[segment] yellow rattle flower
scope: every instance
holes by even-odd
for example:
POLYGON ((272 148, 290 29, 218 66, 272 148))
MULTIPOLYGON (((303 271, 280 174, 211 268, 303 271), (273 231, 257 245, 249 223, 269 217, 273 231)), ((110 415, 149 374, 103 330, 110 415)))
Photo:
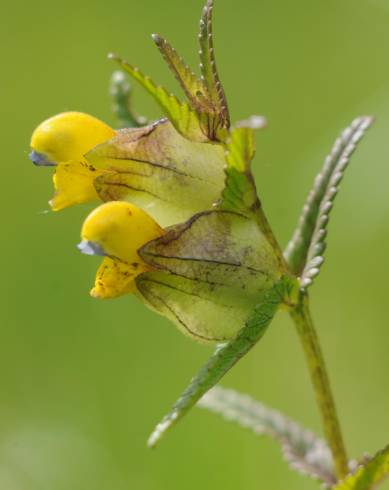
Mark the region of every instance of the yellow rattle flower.
POLYGON ((86 219, 83 225, 81 234, 82 240, 78 247, 80 251, 88 255, 99 255, 104 256, 103 262, 97 272, 95 285, 91 292, 92 297, 105 298, 111 298, 120 296, 127 293, 136 292, 135 279, 139 274, 153 269, 138 255, 138 249, 150 241, 160 236, 164 233, 161 227, 146 213, 135 205, 121 201, 107 202, 95 209, 86 219))
POLYGON ((111 139, 116 133, 113 129, 93 116, 78 112, 65 112, 50 118, 39 125, 33 133, 31 140, 31 149, 30 158, 37 166, 55 166, 56 170, 53 179, 56 192, 50 204, 54 210, 59 210, 71 205, 83 203, 99 198, 93 183, 98 176, 107 173, 105 169, 99 169, 88 163, 84 157, 86 153, 97 145, 111 139))

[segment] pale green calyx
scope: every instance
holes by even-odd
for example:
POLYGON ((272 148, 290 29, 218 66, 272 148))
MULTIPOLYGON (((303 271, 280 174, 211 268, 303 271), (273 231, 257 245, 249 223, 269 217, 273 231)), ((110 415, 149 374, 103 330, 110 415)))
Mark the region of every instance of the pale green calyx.
POLYGON ((87 161, 97 168, 104 168, 108 172, 95 179, 95 188, 102 201, 117 200, 127 200, 145 209, 161 226, 167 226, 187 220, 194 214, 209 208, 219 199, 224 186, 224 173, 225 159, 223 147, 219 144, 199 143, 190 141, 179 134, 172 124, 166 118, 141 128, 120 130, 115 137, 91 150, 86 156, 87 161))
POLYGON ((151 307, 169 318, 187 335, 197 340, 207 342, 220 342, 234 338, 241 329, 266 290, 270 289, 281 277, 276 254, 255 222, 239 214, 229 211, 216 210, 198 214, 184 224, 169 228, 164 235, 143 246, 139 252, 142 259, 156 270, 139 275, 136 282, 140 295, 151 307))

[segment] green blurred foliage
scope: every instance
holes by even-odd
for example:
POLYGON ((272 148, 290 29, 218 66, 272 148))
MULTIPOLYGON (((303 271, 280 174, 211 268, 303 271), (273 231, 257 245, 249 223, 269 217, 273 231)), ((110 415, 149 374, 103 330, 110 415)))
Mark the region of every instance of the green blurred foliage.
MULTIPOLYGON (((90 208, 85 206, 58 213, 45 213, 51 190, 50 170, 34 168, 27 159, 30 133, 44 118, 67 109, 87 111, 113 124, 107 87, 113 64, 105 59, 107 51, 116 51, 167 86, 179 91, 148 35, 155 30, 168 37, 192 65, 196 62, 196 31, 203 0, 167 0, 58 1, 40 0, 3 3, 0 22, 2 173, 2 249, 0 375, 0 488, 7 490, 118 490, 132 488, 144 490, 263 488, 297 490, 317 488, 317 484, 291 472, 282 461, 276 446, 196 408, 154 453, 144 446, 149 432, 211 351, 184 338, 168 322, 148 311, 131 297, 101 303, 87 296, 99 260, 82 256, 75 249, 81 223, 90 208)), ((389 0, 302 0, 295 2, 267 0, 217 1, 215 30, 218 61, 234 120, 256 113, 267 115, 270 127, 259 134, 255 171, 261 197, 277 236, 285 246, 314 176, 338 132, 358 114, 374 114, 378 119, 356 154, 342 188, 331 224, 327 262, 312 292, 314 311, 328 364, 350 455, 372 452, 389 442, 389 392, 387 388, 389 368, 389 335, 387 305, 389 184, 389 68, 388 64, 389 0)), ((319 431, 320 425, 298 341, 288 317, 281 313, 261 343, 225 378, 224 385, 245 391, 319 431)), ((151 117, 160 116, 153 102, 136 87, 136 108, 151 117)))

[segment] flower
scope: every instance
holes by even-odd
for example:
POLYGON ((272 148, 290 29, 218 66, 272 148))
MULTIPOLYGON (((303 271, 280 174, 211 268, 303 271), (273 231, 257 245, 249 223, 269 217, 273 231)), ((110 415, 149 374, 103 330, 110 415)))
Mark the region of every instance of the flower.
POLYGON ((56 192, 50 203, 54 210, 59 210, 71 205, 87 202, 99 198, 93 183, 96 177, 103 174, 105 170, 98 170, 87 162, 84 156, 91 148, 115 136, 115 131, 105 124, 92 116, 78 112, 65 112, 48 119, 39 125, 33 133, 31 140, 31 149, 30 158, 35 165, 42 166, 55 166, 55 172, 53 180, 56 192))
POLYGON ((202 343, 217 343, 215 351, 151 435, 148 446, 154 446, 166 431, 180 420, 210 388, 214 386, 262 337, 279 307, 294 305, 299 286, 297 279, 291 276, 281 251, 263 212, 251 170, 251 164, 255 153, 254 130, 264 127, 264 118, 255 115, 232 126, 226 98, 216 67, 212 34, 213 0, 207 0, 200 23, 200 78, 193 73, 167 40, 156 34, 152 37, 185 93, 189 102, 182 102, 130 64, 115 55, 109 55, 156 100, 162 110, 163 118, 145 126, 130 110, 130 90, 122 76, 114 75, 110 91, 114 99, 114 110, 122 128, 125 123, 132 127, 116 131, 92 116, 75 112, 59 114, 39 125, 31 140, 31 159, 36 165, 55 166, 54 184, 56 192, 50 203, 55 211, 79 203, 100 199, 103 203, 87 216, 81 231, 82 242, 77 247, 85 254, 103 257, 90 295, 103 299, 134 294, 148 307, 170 320, 187 336, 202 343))
POLYGON ((217 73, 212 43, 211 22, 212 1, 208 1, 200 28, 200 53, 202 78, 196 77, 166 40, 154 34, 154 40, 187 95, 189 103, 183 103, 138 70, 116 56, 111 56, 153 96, 164 112, 165 117, 147 126, 115 130, 92 116, 77 112, 62 113, 42 123, 34 132, 31 142, 31 159, 36 165, 55 166, 54 183, 56 193, 50 204, 55 211, 74 204, 100 199, 103 203, 87 217, 82 228, 80 250, 85 254, 103 256, 91 295, 100 298, 113 298, 129 293, 135 294, 149 307, 168 318, 185 334, 201 342, 222 342, 235 338, 270 289, 278 282, 286 271, 282 256, 261 209, 250 167, 255 151, 253 129, 262 125, 262 119, 252 118, 231 127, 226 98, 217 73))
POLYGON ((117 201, 104 204, 95 209, 84 222, 81 233, 82 241, 78 246, 79 250, 88 255, 99 255, 104 256, 103 262, 98 270, 94 287, 91 292, 92 296, 100 298, 111 298, 135 291, 135 277, 144 272, 150 270, 150 266, 139 256, 138 250, 142 245, 155 238, 160 237, 163 233, 162 228, 146 213, 139 208, 129 203, 117 201))
POLYGON ((264 292, 280 278, 277 257, 255 222, 230 211, 212 210, 199 213, 184 223, 163 229, 145 212, 133 204, 121 201, 104 203, 93 211, 86 219, 82 228, 80 250, 85 254, 104 256, 103 262, 98 270, 94 287, 91 292, 92 296, 103 298, 112 298, 128 293, 135 293, 146 305, 172 320, 184 334, 203 342, 219 342, 232 338, 237 334, 264 292))

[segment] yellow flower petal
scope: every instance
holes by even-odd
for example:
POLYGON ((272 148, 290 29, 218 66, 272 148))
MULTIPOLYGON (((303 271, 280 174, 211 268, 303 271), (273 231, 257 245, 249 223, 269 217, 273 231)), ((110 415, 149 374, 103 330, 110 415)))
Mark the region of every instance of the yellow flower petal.
POLYGON ((95 146, 112 138, 116 133, 113 129, 98 119, 90 115, 79 112, 65 112, 52 117, 46 120, 37 127, 34 132, 31 139, 31 148, 35 151, 46 156, 48 160, 54 163, 61 163, 71 161, 81 161, 84 155, 95 146))
POLYGON ((94 179, 108 172, 105 170, 97 169, 92 166, 80 161, 70 161, 72 162, 62 163, 57 166, 53 178, 54 186, 56 190, 54 197, 49 202, 53 210, 57 211, 72 205, 83 203, 99 199, 94 184, 94 179))
POLYGON ((105 299, 114 298, 129 293, 133 293, 136 289, 134 279, 139 273, 138 267, 113 259, 109 257, 105 257, 96 274, 95 286, 90 293, 95 298, 105 299))
POLYGON ((119 296, 136 290, 134 280, 139 274, 153 269, 138 255, 138 250, 148 242, 163 235, 164 231, 146 212, 134 205, 123 201, 113 201, 104 204, 95 209, 87 218, 84 223, 81 234, 83 241, 92 244, 107 255, 97 273, 95 287, 91 292, 92 296, 103 298, 110 298, 119 296))
POLYGON ((83 156, 97 145, 105 142, 115 136, 116 132, 106 124, 90 115, 78 112, 65 112, 57 115, 46 120, 37 127, 32 136, 31 143, 32 152, 30 157, 36 165, 56 165, 56 171, 53 178, 56 193, 50 203, 54 210, 59 210, 72 205, 99 199, 93 184, 96 178, 107 172, 102 169, 97 169, 95 165, 89 165, 83 156))

